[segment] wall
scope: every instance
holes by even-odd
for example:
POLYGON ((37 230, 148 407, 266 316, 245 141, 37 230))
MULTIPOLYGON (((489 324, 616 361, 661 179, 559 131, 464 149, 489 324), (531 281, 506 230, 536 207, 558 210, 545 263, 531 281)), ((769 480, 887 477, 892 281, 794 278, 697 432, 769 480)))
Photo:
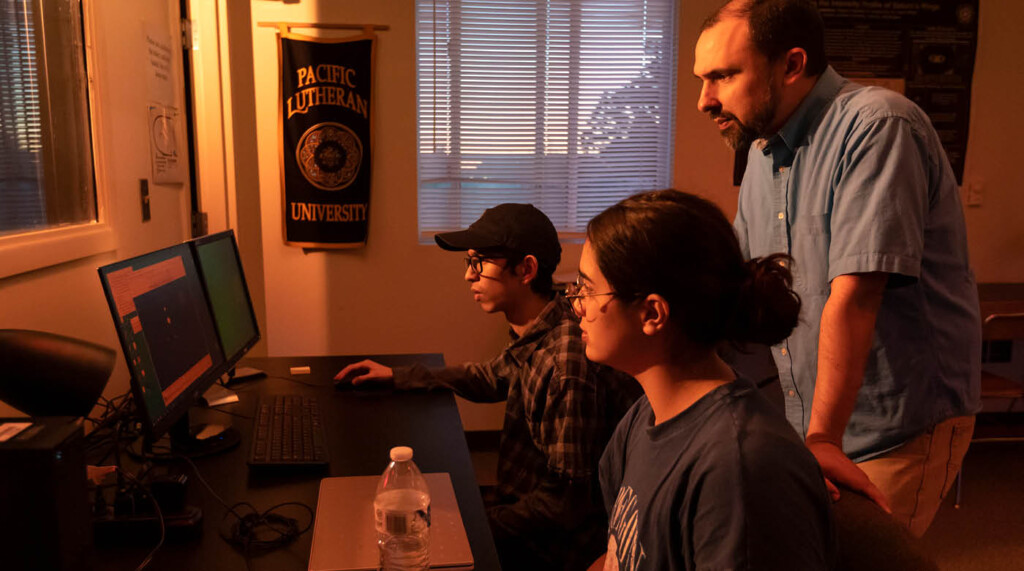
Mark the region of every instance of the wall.
MULTIPOLYGON (((1015 136, 1024 131, 1024 100, 1020 96, 1024 83, 1024 66, 1020 65, 1019 56, 1022 47, 1020 22, 1024 20, 1024 3, 993 0, 981 0, 979 36, 972 96, 971 122, 964 182, 981 184, 984 201, 980 207, 967 207, 966 216, 971 261, 980 282, 1024 282, 1024 227, 1021 223, 1024 206, 1024 169, 1020 168, 1015 136)), ((1017 350, 1024 350, 1019 343, 1017 350)))
MULTIPOLYGON (((297 2, 251 2, 251 33, 230 37, 231 49, 251 47, 251 66, 255 98, 256 155, 238 154, 237 164, 257 167, 259 196, 244 198, 245 205, 258 204, 260 235, 255 247, 262 248, 263 271, 249 277, 265 286, 267 351, 271 355, 306 355, 441 351, 450 363, 484 359, 496 353, 506 340, 502 317, 484 315, 472 301, 462 280, 461 256, 416 243, 415 78, 413 0, 378 2, 304 0, 297 2), (257 27, 258 22, 372 23, 391 26, 379 34, 375 102, 374 181, 368 245, 361 250, 324 252, 285 247, 282 243, 277 132, 277 47, 275 29, 257 27)), ((1024 281, 1024 262, 1019 254, 1024 239, 1014 218, 1023 206, 1016 189, 1024 187, 1024 173, 1013 167, 1012 147, 1002 143, 1001 130, 1013 133, 1024 127, 1024 114, 1014 94, 1024 87, 1024 72, 1011 58, 1019 43, 1009 26, 1024 16, 1022 4, 982 1, 981 34, 975 75, 970 147, 967 158, 967 181, 984 180, 985 204, 967 211, 972 257, 980 281, 1024 281)), ((681 4, 676 148, 674 186, 710 197, 731 217, 735 213, 736 189, 731 186, 732 156, 710 122, 695 109, 699 83, 692 75, 693 47, 701 21, 719 4, 719 0, 683 0, 681 4)), ((501 405, 480 408, 459 403, 467 429, 499 428, 501 405)), ((570 277, 575 271, 580 246, 567 244, 559 272, 570 277)), ((232 59, 231 68, 248 64, 244 59, 232 59)))
MULTIPOLYGON (((171 244, 188 237, 189 199, 187 187, 150 184, 152 219, 144 224, 140 219, 139 179, 150 178, 147 105, 149 98, 141 70, 145 69, 144 29, 148 26, 165 30, 174 45, 174 77, 180 77, 180 35, 177 31, 178 3, 174 0, 94 0, 87 3, 87 42, 92 50, 94 99, 95 143, 98 155, 97 179, 108 220, 115 232, 117 248, 108 252, 0 280, 0 327, 42 330, 89 340, 109 346, 118 352, 117 366, 105 392, 109 398, 128 389, 128 375, 96 271, 98 266, 171 244)), ((181 81, 175 81, 173 89, 177 107, 183 109, 181 81)), ((0 415, 13 414, 13 410, 0 403, 0 415)))

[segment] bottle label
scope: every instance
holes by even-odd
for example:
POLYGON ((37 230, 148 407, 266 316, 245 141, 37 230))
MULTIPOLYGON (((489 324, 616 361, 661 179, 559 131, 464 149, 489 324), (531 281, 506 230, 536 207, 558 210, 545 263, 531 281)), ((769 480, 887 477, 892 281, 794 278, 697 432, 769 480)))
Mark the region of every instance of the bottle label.
POLYGON ((385 529, 387 533, 394 535, 403 535, 409 532, 411 525, 409 514, 400 513, 394 514, 388 512, 385 516, 385 529))
POLYGON ((417 533, 429 528, 431 523, 430 506, 428 505, 426 510, 418 510, 412 513, 406 512, 391 512, 380 509, 375 510, 376 527, 379 532, 394 535, 404 535, 410 533, 417 533))
POLYGON ((375 526, 379 533, 389 535, 397 535, 418 534, 426 532, 430 524, 430 509, 429 496, 423 492, 407 489, 398 489, 384 492, 378 495, 374 500, 375 526))

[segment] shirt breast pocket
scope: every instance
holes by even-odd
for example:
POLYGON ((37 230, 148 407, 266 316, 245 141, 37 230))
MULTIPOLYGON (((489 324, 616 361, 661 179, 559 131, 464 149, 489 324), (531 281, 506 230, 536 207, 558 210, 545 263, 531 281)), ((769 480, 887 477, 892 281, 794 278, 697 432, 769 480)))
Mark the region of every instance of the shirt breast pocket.
POLYGON ((829 214, 809 212, 796 216, 791 227, 791 254, 794 259, 794 287, 799 292, 815 294, 827 293, 829 288, 827 279, 828 271, 828 255, 831 236, 829 214))

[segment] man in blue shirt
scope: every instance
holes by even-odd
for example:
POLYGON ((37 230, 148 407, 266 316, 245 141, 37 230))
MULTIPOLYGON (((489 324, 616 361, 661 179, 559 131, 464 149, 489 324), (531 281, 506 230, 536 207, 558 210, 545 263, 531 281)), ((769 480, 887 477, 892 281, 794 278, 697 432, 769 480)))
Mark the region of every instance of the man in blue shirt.
POLYGON ((711 117, 732 148, 750 147, 734 226, 748 258, 783 252, 793 255, 795 287, 803 302, 800 324, 790 338, 772 348, 785 398, 785 412, 832 482, 867 494, 918 536, 927 528, 958 471, 973 431, 974 415, 980 407, 980 323, 976 283, 968 264, 965 225, 955 177, 927 115, 905 97, 882 88, 867 88, 847 81, 826 64, 822 22, 813 4, 803 0, 735 0, 707 19, 695 48, 694 74, 703 82, 697 108, 711 117))

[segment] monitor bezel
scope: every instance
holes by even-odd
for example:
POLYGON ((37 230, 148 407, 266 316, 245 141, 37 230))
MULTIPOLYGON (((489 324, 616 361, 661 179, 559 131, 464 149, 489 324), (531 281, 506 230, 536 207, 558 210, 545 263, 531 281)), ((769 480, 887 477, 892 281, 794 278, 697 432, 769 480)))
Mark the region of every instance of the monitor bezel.
POLYGON ((188 242, 204 289, 208 309, 217 329, 217 324, 213 306, 213 301, 207 286, 207 282, 199 256, 198 250, 200 246, 226 238, 230 239, 235 258, 240 275, 250 316, 255 327, 255 335, 251 338, 234 354, 230 356, 226 354, 220 335, 221 331, 217 330, 217 337, 224 359, 217 376, 220 376, 228 372, 261 340, 262 336, 249 289, 236 238, 233 229, 195 238, 188 242))
MULTIPOLYGON (((199 265, 195 259, 195 252, 186 241, 130 257, 99 267, 98 272, 122 351, 122 355, 130 376, 130 386, 136 410, 136 418, 142 422, 146 441, 155 442, 164 436, 174 424, 187 417, 190 409, 197 403, 199 397, 223 375, 223 366, 214 366, 200 376, 172 401, 167 404, 164 414, 155 421, 149 413, 142 390, 143 386, 129 360, 130 351, 128 345, 128 339, 122 334, 120 317, 107 276, 110 272, 128 267, 139 258, 177 249, 182 249, 182 254, 190 256, 196 269, 201 291, 208 311, 209 307, 208 295, 200 273, 199 265)), ((214 330, 214 339, 222 356, 224 352, 215 323, 211 323, 214 330)))

